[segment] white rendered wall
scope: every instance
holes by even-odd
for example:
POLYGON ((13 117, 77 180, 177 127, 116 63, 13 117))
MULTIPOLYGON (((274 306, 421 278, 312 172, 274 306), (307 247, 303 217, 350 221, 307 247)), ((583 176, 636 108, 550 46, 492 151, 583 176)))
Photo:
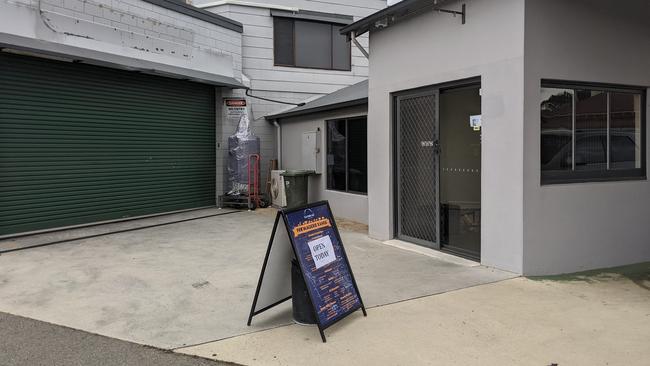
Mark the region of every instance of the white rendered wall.
POLYGON ((197 75, 197 72, 241 79, 241 33, 139 0, 40 0, 0 0, 0 43, 26 47, 47 51, 103 61, 109 64, 125 64, 134 68, 155 69, 166 70, 163 66, 171 66, 181 76, 186 69, 188 75, 197 75))
MULTIPOLYGON (((392 106, 391 93, 407 89, 436 84, 472 77, 481 77, 482 87, 482 214, 482 264, 519 273, 522 273, 523 207, 523 112, 524 2, 520 0, 474 1, 467 1, 467 22, 464 26, 458 17, 436 12, 428 12, 370 35, 369 120, 368 138, 369 142, 368 160, 369 180, 369 234, 382 241, 394 237, 393 215, 392 138, 391 114, 392 106)), ((461 1, 444 2, 446 8, 460 10, 461 1)))
MULTIPOLYGON (((588 2, 557 0, 526 0, 525 94, 524 217, 524 274, 535 275, 562 273, 641 262, 650 260, 650 184, 647 180, 553 185, 540 186, 540 79, 551 79, 632 85, 650 87, 650 4, 645 0, 631 0, 624 3, 598 0, 588 2)), ((646 100, 646 110, 650 109, 646 100)))
POLYGON ((316 131, 319 127, 321 131, 321 141, 323 174, 311 176, 309 183, 309 198, 310 202, 325 200, 329 201, 335 216, 366 224, 368 219, 368 197, 364 195, 335 191, 327 189, 327 165, 326 120, 364 116, 368 115, 366 106, 346 108, 340 110, 284 119, 280 121, 282 128, 282 147, 283 169, 305 169, 302 165, 302 148, 301 144, 303 132, 316 131))

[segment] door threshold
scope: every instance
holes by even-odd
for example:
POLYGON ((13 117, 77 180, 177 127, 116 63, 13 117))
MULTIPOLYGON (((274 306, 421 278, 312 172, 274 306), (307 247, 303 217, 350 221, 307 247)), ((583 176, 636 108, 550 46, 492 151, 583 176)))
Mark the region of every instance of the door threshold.
POLYGON ((476 254, 475 252, 471 252, 464 249, 446 245, 441 245, 441 251, 448 253, 452 255, 464 258, 469 260, 474 261, 480 262, 480 254, 476 254))
POLYGON ((397 248, 413 252, 424 255, 447 262, 467 267, 472 267, 481 266, 480 262, 464 258, 435 249, 424 247, 420 245, 396 239, 385 241, 381 243, 397 248))

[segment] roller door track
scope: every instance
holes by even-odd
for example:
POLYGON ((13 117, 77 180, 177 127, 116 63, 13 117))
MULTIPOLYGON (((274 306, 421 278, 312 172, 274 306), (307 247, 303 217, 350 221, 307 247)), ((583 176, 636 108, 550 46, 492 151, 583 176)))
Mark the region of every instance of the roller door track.
POLYGON ((213 86, 173 79, 76 63, 72 63, 0 53, 0 236, 11 234, 215 205, 215 94, 213 86))

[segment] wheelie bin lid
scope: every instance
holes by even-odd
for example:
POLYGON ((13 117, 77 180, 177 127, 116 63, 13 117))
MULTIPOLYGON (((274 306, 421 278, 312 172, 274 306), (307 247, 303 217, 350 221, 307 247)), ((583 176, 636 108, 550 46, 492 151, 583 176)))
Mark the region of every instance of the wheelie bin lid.
POLYGON ((315 174, 315 171, 311 170, 287 170, 284 172, 280 174, 283 176, 287 176, 291 177, 298 176, 306 176, 315 174))

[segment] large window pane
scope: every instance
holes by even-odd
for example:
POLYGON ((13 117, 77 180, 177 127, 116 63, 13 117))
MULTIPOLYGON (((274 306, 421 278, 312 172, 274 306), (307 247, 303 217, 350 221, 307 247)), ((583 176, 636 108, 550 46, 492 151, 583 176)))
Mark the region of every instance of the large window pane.
POLYGON ((347 36, 340 34, 340 30, 344 27, 340 26, 332 26, 332 68, 339 70, 350 70, 351 66, 351 53, 350 43, 347 39, 347 36))
POLYGON ((574 92, 570 89, 548 88, 542 88, 541 93, 542 97, 541 106, 541 167, 542 171, 559 171, 572 170, 572 156, 573 102, 574 92))
POLYGON ((315 21, 299 20, 288 18, 274 17, 274 57, 275 65, 326 69, 343 70, 347 71, 351 70, 351 47, 345 35, 341 35, 340 31, 343 27, 342 25, 315 21))
POLYGON ((293 19, 279 18, 275 17, 274 20, 274 59, 276 65, 294 65, 294 38, 293 19))
POLYGON ((362 119, 354 119, 348 120, 348 127, 347 131, 348 135, 348 191, 367 193, 367 127, 366 118, 362 119))
POLYGON ((607 93, 602 91, 588 90, 576 90, 575 123, 575 151, 574 155, 575 165, 575 170, 601 171, 607 170, 607 93))
POLYGON ((554 183, 582 182, 592 180, 642 179, 646 176, 644 147, 645 122, 642 117, 645 100, 645 94, 642 90, 598 84, 571 87, 571 82, 564 86, 554 81, 542 86, 541 119, 541 175, 543 184, 554 183))
POLYGON ((332 54, 331 29, 331 25, 326 23, 322 23, 302 21, 295 21, 295 65, 299 67, 326 68, 331 68, 332 62, 331 56, 332 54))
POLYGON ((636 94, 620 93, 612 92, 610 95, 610 169, 630 169, 641 168, 641 156, 642 152, 641 143, 641 95, 636 94))
POLYGON ((327 188, 329 189, 346 191, 346 147, 345 120, 341 120, 339 121, 327 121, 327 188))

